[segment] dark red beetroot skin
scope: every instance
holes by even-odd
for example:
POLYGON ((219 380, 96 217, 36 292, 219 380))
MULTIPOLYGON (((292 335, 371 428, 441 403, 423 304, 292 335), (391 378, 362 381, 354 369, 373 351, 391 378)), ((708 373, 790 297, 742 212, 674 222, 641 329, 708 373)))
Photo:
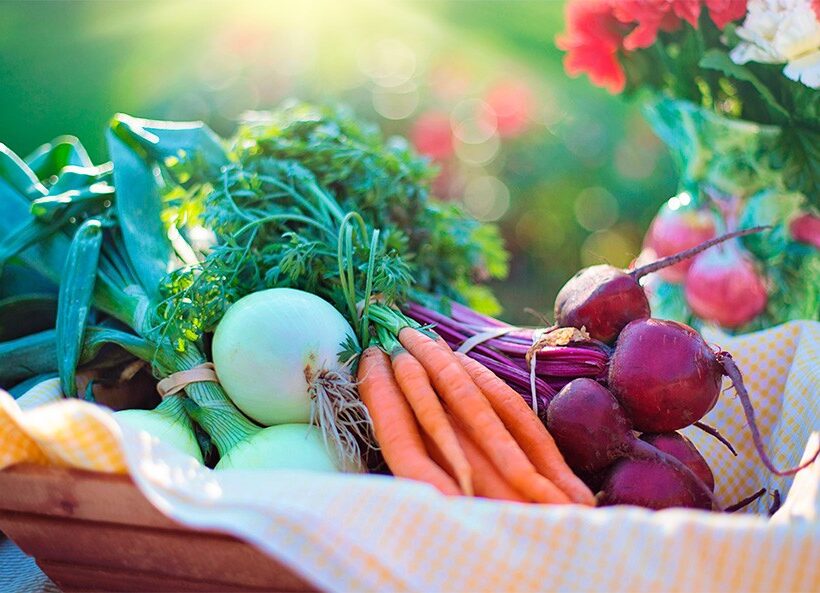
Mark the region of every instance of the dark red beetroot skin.
POLYGON ((715 404, 720 393, 723 371, 714 353, 695 330, 684 324, 667 320, 647 319, 633 321, 625 327, 618 338, 610 363, 608 384, 611 391, 622 405, 636 430, 655 433, 673 431, 688 426, 701 419, 715 404))
POLYGON ((605 343, 614 341, 624 326, 632 320, 650 318, 650 308, 647 298, 641 286, 629 273, 608 265, 597 265, 583 269, 567 282, 556 297, 554 313, 556 325, 563 327, 585 327, 592 337, 605 343))
POLYGON ((669 492, 676 492, 682 488, 694 493, 689 495, 693 503, 714 505, 716 509, 721 509, 708 487, 680 460, 635 437, 631 423, 613 395, 603 386, 591 379, 579 378, 566 385, 556 396, 548 407, 546 425, 569 466, 575 471, 592 477, 623 457, 646 460, 667 466, 676 477, 669 485, 669 492))
POLYGON ((692 442, 687 437, 676 432, 655 434, 643 434, 640 438, 660 450, 674 456, 687 466, 691 471, 713 491, 715 486, 713 473, 708 464, 692 442))
POLYGON ((606 468, 629 451, 634 437, 631 424, 613 395, 605 388, 590 378, 579 378, 566 385, 551 402, 547 410, 546 426, 569 466, 576 471, 591 474, 606 468))
POLYGON ((626 505, 634 505, 657 510, 675 507, 697 508, 707 510, 711 509, 711 501, 704 495, 689 486, 684 476, 669 465, 657 461, 638 459, 624 459, 617 462, 608 473, 602 484, 600 492, 597 496, 599 506, 626 505))

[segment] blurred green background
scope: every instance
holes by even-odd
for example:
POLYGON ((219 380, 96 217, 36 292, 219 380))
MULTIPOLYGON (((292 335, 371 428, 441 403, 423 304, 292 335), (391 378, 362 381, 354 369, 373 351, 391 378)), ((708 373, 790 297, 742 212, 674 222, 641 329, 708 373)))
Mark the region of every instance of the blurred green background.
POLYGON ((667 153, 642 118, 638 106, 564 74, 554 37, 564 27, 562 1, 385 2, 376 0, 314 1, 164 1, 128 2, 3 2, 0 12, 0 140, 22 155, 61 133, 77 135, 96 159, 105 160, 102 131, 109 117, 118 111, 151 118, 203 119, 223 135, 231 132, 233 119, 243 111, 269 108, 289 97, 350 104, 361 117, 377 122, 387 134, 404 134, 442 167, 435 191, 442 199, 459 201, 478 218, 499 222, 513 258, 510 279, 495 286, 510 321, 535 322, 525 307, 548 313, 557 290, 580 266, 605 261, 624 266, 638 253, 642 236, 659 205, 674 192, 677 177, 667 153))

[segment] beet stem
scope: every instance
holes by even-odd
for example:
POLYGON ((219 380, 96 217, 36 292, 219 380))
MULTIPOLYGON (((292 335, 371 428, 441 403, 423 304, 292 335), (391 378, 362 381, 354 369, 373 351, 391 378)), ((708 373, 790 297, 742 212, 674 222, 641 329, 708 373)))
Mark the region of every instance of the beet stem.
POLYGON ((768 491, 764 488, 761 488, 760 490, 748 497, 741 500, 725 509, 725 512, 730 513, 735 512, 744 508, 764 495, 768 491))
POLYGON ((644 441, 636 439, 633 442, 629 451, 629 456, 635 459, 641 459, 653 461, 661 461, 687 476, 696 484, 699 490, 710 499, 714 510, 721 512, 724 511, 716 496, 708 486, 686 465, 674 456, 663 451, 644 441))
POLYGON ((763 231, 772 228, 769 226, 758 226, 749 229, 745 229, 731 232, 704 242, 699 245, 660 259, 635 269, 628 273, 637 281, 646 275, 676 264, 692 257, 707 249, 731 239, 763 231))
POLYGON ((715 428, 702 422, 698 421, 692 425, 710 435, 726 446, 736 458, 738 455, 731 443, 715 428))
POLYGON ((796 473, 813 463, 820 453, 820 448, 805 462, 795 467, 785 470, 778 470, 773 464, 765 450, 762 439, 756 422, 754 409, 744 384, 740 370, 728 352, 719 352, 716 356, 717 361, 723 366, 724 374, 729 377, 741 402, 752 436, 755 447, 761 460, 768 470, 777 476, 788 476, 796 473))

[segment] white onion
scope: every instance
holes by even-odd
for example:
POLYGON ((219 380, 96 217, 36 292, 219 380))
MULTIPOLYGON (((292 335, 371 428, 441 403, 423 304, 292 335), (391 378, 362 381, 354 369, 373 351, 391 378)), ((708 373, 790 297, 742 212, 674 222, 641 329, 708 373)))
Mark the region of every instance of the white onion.
POLYGON ((264 429, 232 448, 217 464, 216 469, 293 469, 323 472, 341 472, 342 461, 338 453, 329 442, 327 447, 318 428, 307 424, 284 424, 264 429))
POLYGON ((130 409, 115 412, 114 417, 120 424, 139 430, 145 431, 160 442, 193 457, 199 462, 203 463, 202 453, 193 430, 193 426, 187 416, 181 418, 157 409, 149 410, 130 409))
POLYGON ((276 288, 253 293, 244 297, 231 306, 217 327, 213 341, 213 360, 219 380, 227 394, 240 410, 261 424, 306 423, 311 420, 311 397, 312 383, 322 373, 328 371, 343 372, 343 365, 339 360, 342 344, 348 339, 355 340, 352 328, 345 319, 332 305, 313 294, 289 288, 276 288))

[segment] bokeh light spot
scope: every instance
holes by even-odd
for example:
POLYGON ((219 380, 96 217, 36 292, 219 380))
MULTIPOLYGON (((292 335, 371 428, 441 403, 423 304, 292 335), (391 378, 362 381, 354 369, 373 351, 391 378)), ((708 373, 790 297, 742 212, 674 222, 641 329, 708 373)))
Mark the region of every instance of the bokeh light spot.
POLYGON ((602 230, 594 233, 587 238, 582 245, 581 256, 583 267, 605 263, 624 268, 628 266, 637 251, 637 246, 625 235, 613 230, 602 230))
POLYGON ((615 150, 614 161, 616 170, 624 177, 630 179, 644 179, 652 175, 654 171, 657 159, 657 152, 631 140, 620 142, 615 150))
POLYGON ((574 204, 575 217, 579 224, 587 230, 592 231, 604 230, 610 227, 617 221, 619 213, 618 202, 611 193, 604 188, 595 186, 587 188, 580 192, 574 204))
POLYGON ((483 142, 479 143, 465 143, 460 141, 455 144, 455 151, 460 160, 466 164, 475 165, 484 165, 492 161, 500 151, 500 140, 498 135, 492 135, 483 142))
POLYGON ((359 57, 359 63, 361 70, 371 78, 379 85, 385 87, 395 87, 407 83, 414 76, 417 66, 416 56, 413 50, 401 40, 392 38, 379 39, 375 44, 361 51, 359 57))
POLYGON ((453 109, 451 115, 451 122, 454 135, 462 142, 470 144, 479 144, 487 141, 497 133, 497 117, 491 107, 484 101, 477 99, 470 99, 459 102, 453 109))
POLYGON ((516 224, 515 231, 516 237, 522 248, 531 250, 537 253, 546 255, 549 251, 561 247, 566 237, 565 229, 554 216, 544 212, 534 210, 530 210, 523 213, 516 224))
POLYGON ((416 86, 412 83, 399 87, 387 89, 378 86, 373 92, 373 105, 376 112, 387 119, 398 120, 404 119, 412 115, 419 103, 419 95, 416 86))
POLYGON ((463 201, 466 209, 480 221, 495 221, 502 217, 510 206, 510 192, 506 185, 498 178, 491 176, 482 176, 473 179, 466 184, 463 201))

